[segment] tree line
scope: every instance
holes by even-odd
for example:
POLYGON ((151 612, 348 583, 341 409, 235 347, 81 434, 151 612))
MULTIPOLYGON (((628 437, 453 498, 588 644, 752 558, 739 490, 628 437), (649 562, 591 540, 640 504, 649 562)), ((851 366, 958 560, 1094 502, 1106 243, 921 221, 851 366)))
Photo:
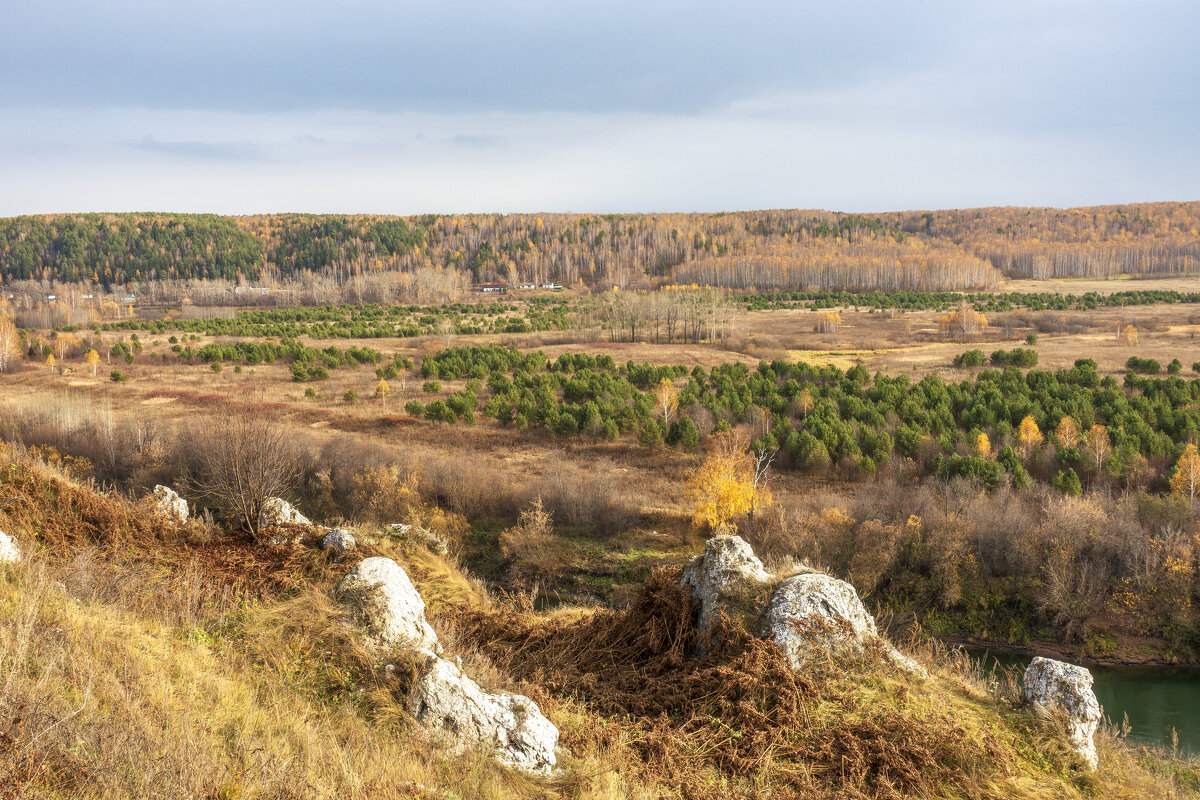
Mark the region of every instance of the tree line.
POLYGON ((377 216, 284 214, 244 217, 180 214, 67 214, 0 219, 0 277, 7 281, 82 282, 99 287, 195 280, 312 286, 327 278, 335 288, 357 282, 359 292, 396 288, 371 280, 387 274, 422 275, 433 285, 448 276, 454 284, 488 281, 598 287, 644 287, 674 283, 777 290, 928 291, 992 288, 1002 275, 1037 278, 1193 274, 1200 270, 1200 203, 1163 203, 1074 209, 997 208, 862 215, 802 209, 709 214, 554 214, 377 216))

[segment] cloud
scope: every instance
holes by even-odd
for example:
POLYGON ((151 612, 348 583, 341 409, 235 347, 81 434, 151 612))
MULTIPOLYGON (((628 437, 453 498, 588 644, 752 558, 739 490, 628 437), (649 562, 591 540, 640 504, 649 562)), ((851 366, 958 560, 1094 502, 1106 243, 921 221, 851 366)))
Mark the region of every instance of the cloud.
POLYGON ((191 141, 159 141, 149 134, 138 139, 125 142, 126 147, 144 151, 160 153, 192 159, 212 159, 228 161, 259 160, 265 156, 258 147, 239 143, 191 141))
POLYGON ((1002 4, 860 0, 820 4, 759 0, 738 3, 614 0, 599 6, 537 0, 348 0, 341 4, 297 0, 284 11, 265 0, 110 0, 45 0, 0 8, 0 27, 19 32, 0 51, 0 214, 71 209, 172 208, 218 211, 691 210, 800 206, 855 210, 987 204, 1080 204, 1194 197, 1200 170, 1192 139, 1200 121, 1200 61, 1190 39, 1200 24, 1200 5, 1187 0, 1013 0, 1002 4))
POLYGON ((503 146, 506 141, 504 138, 487 134, 463 134, 459 133, 451 137, 451 141, 458 147, 480 150, 487 150, 497 148, 503 146))

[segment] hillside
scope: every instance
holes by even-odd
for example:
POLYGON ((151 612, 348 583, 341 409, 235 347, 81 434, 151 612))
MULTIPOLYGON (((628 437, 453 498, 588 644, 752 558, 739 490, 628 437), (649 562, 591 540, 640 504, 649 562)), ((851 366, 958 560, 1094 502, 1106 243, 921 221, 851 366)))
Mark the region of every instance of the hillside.
MULTIPOLYGON (((354 532, 361 546, 342 558, 303 535, 295 546, 271 547, 203 522, 172 523, 152 508, 98 492, 6 449, 0 474, 0 526, 22 544, 22 562, 0 566, 0 797, 466 797, 685 798, 818 797, 889 798, 1192 797, 1199 780, 1191 764, 1129 744, 1108 728, 1096 735, 1101 767, 1088 774, 1055 731, 1015 703, 1014 683, 988 686, 964 661, 927 646, 914 651, 934 675, 916 682, 886 666, 850 661, 793 673, 776 647, 730 627, 722 644, 706 657, 692 658, 694 606, 671 569, 655 574, 627 612, 564 608, 539 614, 515 597, 491 596, 453 561, 416 540, 360 525, 354 532), (365 555, 393 558, 411 575, 449 652, 491 689, 517 691, 534 699, 561 732, 560 772, 548 779, 524 775, 475 752, 468 758, 415 726, 406 701, 414 677, 401 653, 386 670, 356 636, 353 621, 331 595, 336 581, 365 555)), ((410 513, 434 521, 435 534, 455 543, 454 517, 417 505, 410 513)))
POLYGON ((107 286, 152 280, 247 279, 254 282, 324 276, 340 282, 354 276, 435 268, 456 270, 472 281, 545 282, 602 287, 676 283, 770 290, 946 290, 995 288, 1002 277, 1045 278, 1196 274, 1200 269, 1200 202, 1062 209, 996 208, 858 215, 822 211, 788 210, 705 214, 593 215, 560 214, 368 216, 286 214, 246 217, 180 214, 72 214, 0 219, 0 279, 86 282, 107 286))

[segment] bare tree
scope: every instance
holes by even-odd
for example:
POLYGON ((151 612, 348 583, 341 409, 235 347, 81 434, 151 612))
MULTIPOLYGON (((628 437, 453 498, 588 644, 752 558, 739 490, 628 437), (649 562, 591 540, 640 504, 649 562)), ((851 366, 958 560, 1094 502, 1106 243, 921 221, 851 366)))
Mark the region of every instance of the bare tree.
POLYGON ((301 476, 302 452, 292 436, 282 427, 247 412, 231 416, 219 429, 207 432, 196 439, 195 466, 189 482, 191 488, 223 509, 256 537, 259 533, 263 508, 268 498, 285 496, 295 488, 301 476))

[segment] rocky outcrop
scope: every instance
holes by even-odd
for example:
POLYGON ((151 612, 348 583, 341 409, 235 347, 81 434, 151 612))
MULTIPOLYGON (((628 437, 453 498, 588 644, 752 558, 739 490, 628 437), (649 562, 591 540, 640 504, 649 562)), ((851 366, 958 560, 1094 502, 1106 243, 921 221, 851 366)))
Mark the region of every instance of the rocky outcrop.
POLYGON ((698 644, 701 651, 712 635, 712 626, 718 615, 724 613, 780 645, 793 668, 801 669, 816 657, 877 655, 904 671, 922 678, 928 677, 927 671, 916 662, 900 653, 878 634, 876 623, 864 607, 853 586, 823 573, 808 571, 788 576, 774 576, 766 570, 749 545, 738 536, 722 535, 712 537, 706 544, 704 554, 691 561, 682 574, 682 582, 702 605, 698 621, 698 644))
POLYGON ((1035 657, 1025 671, 1023 679, 1023 697, 1028 704, 1052 714, 1062 714, 1066 718, 1069 743, 1092 771, 1098 766, 1098 757, 1094 742, 1094 736, 1102 716, 1102 710, 1092 689, 1093 677, 1087 668, 1041 657, 1035 657))
POLYGON ((748 613, 756 600, 760 599, 772 578, 747 542, 735 535, 719 535, 710 538, 706 544, 704 554, 693 559, 683 571, 682 584, 691 588, 693 597, 699 601, 701 606, 698 625, 702 640, 707 638, 717 617, 723 612, 732 616, 743 616, 748 613))
POLYGON ((559 736, 558 730, 541 712, 533 701, 521 695, 493 694, 484 691, 454 663, 425 650, 418 654, 423 661, 422 670, 410 700, 410 709, 416 719, 429 729, 451 735, 466 745, 491 749, 500 761, 512 767, 536 774, 550 774, 556 762, 555 751, 559 736))
POLYGON ((927 678, 927 672, 916 662, 900 653, 879 636, 875 621, 865 608, 852 585, 822 573, 814 573, 795 575, 781 582, 773 594, 764 617, 763 635, 779 644, 794 669, 801 669, 816 656, 860 655, 874 649, 903 670, 927 678))
MULTIPOLYGON (((351 606, 366 628, 372 644, 393 649, 398 647, 414 649, 419 663, 419 676, 410 696, 410 710, 420 724, 440 734, 451 736, 462 746, 488 748, 502 762, 514 768, 541 775, 549 774, 555 766, 559 732, 533 701, 523 695, 489 694, 463 672, 460 660, 450 661, 439 656, 442 648, 424 616, 425 603, 402 568, 390 558, 374 557, 363 560, 341 581, 336 592, 339 601, 351 606)), ((326 535, 323 542, 340 531, 335 530, 326 535)))
POLYGON ((404 647, 442 652, 437 636, 425 618, 425 603, 403 570, 392 558, 372 557, 363 560, 350 571, 337 587, 337 598, 353 609, 367 629, 374 644, 387 648, 404 647))
POLYGON ((15 540, 0 530, 0 564, 11 563, 18 563, 20 560, 20 552, 15 540))
POLYGON ((189 510, 187 501, 169 487, 162 485, 156 485, 153 492, 153 496, 155 500, 155 508, 158 513, 181 524, 189 519, 189 510))
POLYGON ((260 515, 260 526, 266 528, 285 524, 309 526, 312 522, 286 501, 277 497, 267 498, 264 503, 260 515))
POLYGON ((348 530, 340 528, 329 529, 322 538, 320 542, 322 549, 329 551, 337 555, 341 555, 356 547, 356 542, 354 538, 348 530))

